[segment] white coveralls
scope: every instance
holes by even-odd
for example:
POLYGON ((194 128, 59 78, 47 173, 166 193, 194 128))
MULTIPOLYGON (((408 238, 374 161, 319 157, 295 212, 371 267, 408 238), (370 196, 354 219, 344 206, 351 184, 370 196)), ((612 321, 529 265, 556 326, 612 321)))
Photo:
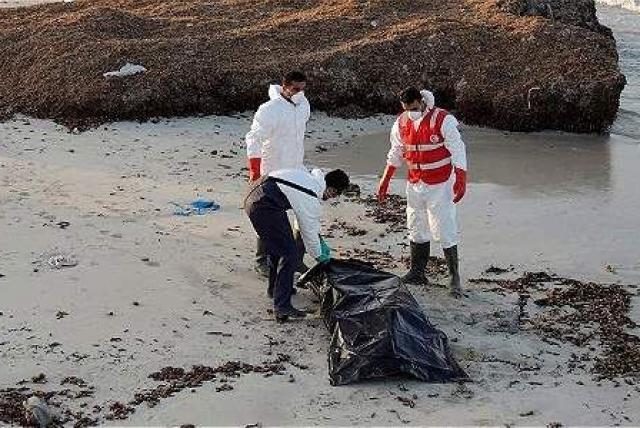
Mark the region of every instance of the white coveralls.
POLYGON ((246 134, 247 154, 248 158, 261 158, 261 175, 267 175, 274 170, 294 168, 303 168, 304 152, 304 138, 306 130, 306 125, 310 116, 310 105, 305 96, 296 106, 287 100, 281 95, 282 88, 277 85, 271 85, 268 92, 270 100, 262 104, 255 114, 250 131, 246 134))
MULTIPOLYGON (((260 105, 254 116, 251 128, 245 137, 248 158, 261 158, 260 171, 262 176, 267 175, 273 171, 284 169, 306 169, 303 164, 304 158, 304 139, 306 131, 306 125, 310 117, 310 104, 304 95, 298 104, 294 104, 284 98, 281 93, 282 89, 281 85, 270 85, 268 92, 270 100, 260 105)), ((297 219, 294 217, 293 225, 295 230, 300 230, 297 219)))
POLYGON ((315 198, 294 188, 278 183, 278 187, 287 198, 290 204, 300 231, 305 246, 310 256, 316 259, 320 256, 322 251, 320 241, 320 235, 322 212, 321 200, 326 188, 324 176, 323 172, 319 169, 313 169, 310 173, 305 170, 299 169, 281 169, 269 173, 269 176, 283 179, 292 182, 315 192, 317 196, 315 198))
MULTIPOLYGON (((458 232, 456 214, 456 206, 453 202, 453 185, 455 181, 455 173, 453 172, 447 181, 439 184, 429 185, 421 181, 412 184, 408 180, 406 185, 407 203, 407 225, 410 241, 417 243, 424 243, 433 240, 440 243, 443 248, 449 248, 458 244, 458 232)), ((467 171, 466 148, 457 127, 459 122, 449 113, 445 118, 442 125, 442 132, 445 146, 450 152, 453 166, 467 171)), ((399 120, 396 120, 392 128, 390 136, 391 147, 387 156, 387 163, 398 168, 404 163, 404 144, 401 139, 399 128, 399 120)), ((422 120, 414 121, 414 125, 417 130, 422 120)))

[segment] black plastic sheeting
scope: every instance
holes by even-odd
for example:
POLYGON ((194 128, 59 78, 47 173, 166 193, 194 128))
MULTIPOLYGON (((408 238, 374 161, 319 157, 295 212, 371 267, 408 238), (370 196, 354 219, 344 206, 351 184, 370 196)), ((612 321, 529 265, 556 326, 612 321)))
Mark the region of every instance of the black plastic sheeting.
POLYGON ((431 324, 410 292, 395 275, 375 269, 371 265, 353 260, 333 260, 327 264, 315 266, 299 280, 299 286, 308 285, 321 299, 321 314, 332 337, 328 355, 329 373, 331 385, 342 385, 356 382, 361 380, 403 376, 411 376, 426 382, 442 382, 468 380, 468 376, 452 356, 446 335, 431 324))

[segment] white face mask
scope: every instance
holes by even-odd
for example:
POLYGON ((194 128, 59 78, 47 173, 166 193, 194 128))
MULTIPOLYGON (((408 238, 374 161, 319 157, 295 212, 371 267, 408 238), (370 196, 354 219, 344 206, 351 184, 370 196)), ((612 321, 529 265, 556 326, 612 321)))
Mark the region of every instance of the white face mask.
POLYGON ((408 111, 408 116, 412 121, 416 121, 422 118, 423 112, 421 111, 416 111, 410 110, 412 111, 408 111))
POLYGON ((296 104, 298 104, 303 100, 304 96, 304 91, 299 91, 301 92, 298 92, 292 96, 291 95, 291 100, 296 104))

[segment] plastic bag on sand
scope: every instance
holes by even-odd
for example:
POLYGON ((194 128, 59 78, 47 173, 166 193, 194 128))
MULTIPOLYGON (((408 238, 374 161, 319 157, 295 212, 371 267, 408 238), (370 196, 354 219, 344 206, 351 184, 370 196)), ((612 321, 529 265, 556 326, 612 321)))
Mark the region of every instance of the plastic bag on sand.
POLYGON ((45 401, 39 397, 35 396, 30 396, 23 404, 25 411, 25 418, 31 423, 43 428, 47 427, 52 422, 52 415, 45 401))
POLYGON ((140 65, 130 64, 132 63, 127 63, 116 71, 112 71, 104 73, 103 74, 104 77, 125 77, 132 76, 137 74, 147 72, 146 68, 140 65))
POLYGON ((329 264, 318 264, 300 278, 300 283, 306 283, 322 299, 321 314, 331 334, 331 341, 328 354, 329 376, 332 385, 343 385, 361 380, 407 375, 428 382, 443 382, 469 379, 466 374, 452 356, 446 335, 431 324, 412 295, 396 275, 378 270, 367 264, 353 260, 332 260, 329 264))
POLYGON ((66 268, 70 267, 74 267, 78 265, 78 261, 75 256, 71 255, 63 254, 57 254, 48 258, 47 262, 51 268, 58 269, 66 268))
POLYGON ((221 206, 214 201, 205 199, 196 199, 187 205, 183 205, 175 202, 170 202, 174 207, 174 215, 179 216, 189 216, 193 214, 198 215, 204 215, 210 213, 214 213, 220 210, 221 206))

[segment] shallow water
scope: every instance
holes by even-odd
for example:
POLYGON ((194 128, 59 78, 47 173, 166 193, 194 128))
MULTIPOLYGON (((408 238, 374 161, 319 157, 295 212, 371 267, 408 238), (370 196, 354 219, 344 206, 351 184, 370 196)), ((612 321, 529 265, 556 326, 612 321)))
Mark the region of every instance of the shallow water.
MULTIPOLYGON (((493 261, 498 264, 513 264, 526 270, 548 268, 564 274, 606 281, 640 282, 640 185, 640 145, 623 137, 594 137, 557 133, 519 134, 464 128, 462 132, 468 148, 470 185, 459 211, 462 234, 462 248, 467 269, 474 272, 493 261), (617 275, 606 273, 605 265, 612 265, 617 275)), ((389 144, 387 133, 358 138, 347 144, 311 157, 311 162, 327 168, 340 167, 350 172, 367 193, 372 193, 385 163, 385 155, 389 144)), ((392 192, 404 195, 405 172, 399 170, 392 184, 392 192)))
POLYGON ((640 143, 640 1, 636 1, 638 12, 634 12, 618 7, 609 7, 598 4, 598 17, 601 23, 612 29, 617 42, 620 67, 627 80, 627 84, 621 96, 619 114, 611 130, 612 133, 623 135, 633 138, 640 143))
POLYGON ((612 6, 619 7, 631 11, 640 12, 640 0, 596 0, 596 4, 600 7, 601 6, 612 6))
MULTIPOLYGON (((524 195, 531 194, 584 193, 594 191, 606 191, 611 188, 611 148, 608 137, 555 133, 520 134, 462 126, 461 131, 467 143, 467 150, 470 166, 474 170, 470 180, 475 183, 485 183, 506 186, 524 195)), ((365 178, 372 178, 380 173, 385 161, 385 156, 389 146, 388 132, 384 132, 355 138, 346 145, 312 156, 313 162, 325 167, 334 166, 349 170, 351 174, 365 178)), ((401 176, 406 172, 402 171, 397 176, 401 176)))

